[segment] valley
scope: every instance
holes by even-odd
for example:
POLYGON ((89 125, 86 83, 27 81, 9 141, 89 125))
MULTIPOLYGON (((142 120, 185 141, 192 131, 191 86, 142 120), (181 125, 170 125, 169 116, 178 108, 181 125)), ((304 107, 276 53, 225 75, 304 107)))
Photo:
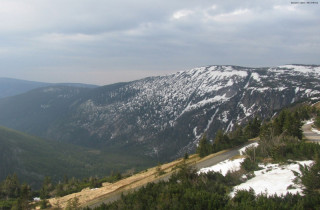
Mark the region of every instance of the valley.
POLYGON ((134 155, 126 151, 125 155, 120 151, 112 151, 87 148, 62 142, 52 141, 29 135, 21 132, 6 128, 0 126, 0 180, 4 180, 9 174, 17 174, 21 181, 29 184, 35 189, 39 189, 45 177, 50 176, 55 183, 67 176, 70 178, 75 177, 79 178, 92 177, 101 177, 108 176, 113 171, 127 171, 129 164, 135 170, 141 170, 149 166, 156 164, 156 160, 146 159, 142 156, 134 155))
MULTIPOLYGON (((259 136, 260 127, 276 116, 288 117, 287 121, 271 122, 279 136, 283 131, 300 139, 300 134, 294 131, 298 124, 294 119, 305 119, 309 112, 315 115, 315 110, 304 107, 320 100, 320 66, 308 65, 288 65, 271 68, 251 68, 235 66, 209 66, 188 70, 165 76, 151 77, 135 81, 98 87, 59 85, 40 87, 21 94, 0 99, 0 124, 5 127, 0 128, 0 144, 1 154, 0 177, 2 181, 10 174, 15 174, 24 182, 28 183, 35 189, 39 189, 46 178, 50 176, 55 184, 47 195, 52 206, 66 207, 76 197, 80 205, 94 207, 102 203, 119 199, 121 193, 127 194, 132 191, 138 191, 152 183, 161 183, 175 177, 185 160, 180 157, 197 152, 203 138, 207 141, 209 156, 200 159, 198 155, 192 155, 185 161, 198 170, 238 155, 238 149, 234 145, 242 145, 247 139, 259 136), (82 188, 90 185, 89 180, 98 180, 114 173, 124 174, 128 177, 114 183, 105 183, 99 188, 82 188), (299 113, 289 114, 290 107, 297 107, 299 113), (229 151, 211 153, 225 149, 234 148, 229 151), (68 176, 73 182, 68 189, 68 176), (159 167, 149 168, 159 163, 159 167), (66 196, 56 197, 59 193, 66 196), (84 179, 82 183, 75 179, 84 179), (67 192, 77 192, 72 195, 67 192), (256 129, 254 125, 260 125, 256 129)), ((318 138, 310 132, 310 126, 306 124, 303 128, 306 138, 318 138)), ((266 126, 264 131, 268 133, 270 128, 266 126)))
POLYGON ((118 151, 129 151, 163 161, 169 161, 182 157, 184 153, 194 151, 202 135, 206 133, 209 139, 213 140, 218 130, 231 131, 236 124, 243 124, 255 116, 264 119, 270 118, 282 108, 307 99, 316 100, 320 97, 319 72, 319 66, 309 65, 287 65, 278 67, 264 68, 253 68, 234 66, 210 66, 192 69, 165 76, 151 77, 135 81, 110 85, 94 88, 57 86, 40 88, 21 95, 0 100, 0 125, 48 139, 93 148, 103 148, 114 149, 118 151))

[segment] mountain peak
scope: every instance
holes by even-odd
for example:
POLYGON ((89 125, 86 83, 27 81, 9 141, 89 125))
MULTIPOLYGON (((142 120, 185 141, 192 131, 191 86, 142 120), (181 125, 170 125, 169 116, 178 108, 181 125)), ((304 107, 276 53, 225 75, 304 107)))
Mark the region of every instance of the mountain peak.
MULTIPOLYGON (((242 124, 254 116, 258 116, 262 119, 273 116, 276 111, 295 102, 309 98, 319 99, 320 95, 320 71, 319 66, 307 65, 287 65, 270 68, 256 68, 227 65, 216 65, 197 68, 165 76, 152 77, 117 85, 111 85, 93 89, 89 92, 75 92, 69 97, 54 96, 54 92, 43 92, 37 96, 32 95, 33 99, 28 106, 33 108, 33 115, 17 115, 17 113, 32 113, 27 109, 22 97, 16 97, 11 100, 0 101, 0 123, 13 128, 49 138, 81 144, 100 145, 107 147, 126 148, 139 148, 139 153, 152 156, 159 155, 160 159, 173 158, 195 148, 197 142, 203 133, 206 133, 209 139, 213 139, 217 130, 232 130, 235 124, 242 124)), ((24 94, 24 99, 29 97, 24 94)))

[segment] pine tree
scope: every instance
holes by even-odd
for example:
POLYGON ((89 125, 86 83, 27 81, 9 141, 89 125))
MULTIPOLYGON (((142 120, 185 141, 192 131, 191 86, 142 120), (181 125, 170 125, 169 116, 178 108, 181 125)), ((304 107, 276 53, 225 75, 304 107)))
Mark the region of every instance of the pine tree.
POLYGON ((307 193, 312 193, 316 192, 320 190, 320 160, 318 154, 315 159, 315 163, 309 167, 300 165, 301 176, 301 180, 302 184, 307 188, 304 191, 307 193))
POLYGON ((20 195, 20 184, 18 178, 16 174, 11 175, 7 176, 7 177, 3 184, 2 189, 3 193, 7 199, 14 198, 18 198, 20 195))
POLYGON ((279 115, 276 118, 273 123, 274 130, 274 134, 277 136, 282 134, 285 121, 287 113, 287 112, 288 111, 284 110, 282 111, 281 111, 279 115))
POLYGON ((207 140, 205 133, 199 143, 199 145, 197 149, 197 153, 198 153, 200 157, 202 157, 206 156, 212 152, 212 147, 211 145, 207 140))
POLYGON ((314 125, 318 128, 320 128, 320 115, 318 115, 315 119, 314 125))
POLYGON ((40 198, 42 199, 46 199, 50 197, 50 193, 53 189, 53 185, 51 179, 51 178, 52 177, 46 176, 43 183, 41 188, 40 191, 40 198))
POLYGON ((247 138, 254 138, 258 136, 259 136, 261 124, 261 122, 256 116, 254 119, 249 121, 247 125, 244 129, 244 132, 247 138))

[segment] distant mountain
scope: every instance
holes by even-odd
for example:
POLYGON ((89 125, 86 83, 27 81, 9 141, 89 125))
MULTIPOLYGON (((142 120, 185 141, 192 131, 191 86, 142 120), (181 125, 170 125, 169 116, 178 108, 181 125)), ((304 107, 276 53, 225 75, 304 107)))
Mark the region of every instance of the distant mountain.
POLYGON ((50 87, 42 88, 17 96, 0 100, 0 123, 6 126, 51 139, 82 145, 104 148, 116 148, 120 151, 130 151, 163 160, 169 160, 195 149, 197 143, 202 134, 207 133, 208 138, 213 139, 217 130, 222 129, 228 131, 232 129, 236 123, 240 124, 257 115, 264 119, 272 116, 278 110, 295 102, 309 98, 318 100, 320 96, 320 66, 312 65, 286 65, 272 68, 251 68, 235 66, 210 66, 192 69, 165 76, 151 77, 132 82, 115 84, 91 89, 72 87, 50 87))
POLYGON ((36 188, 40 187, 45 176, 51 176, 54 181, 63 180, 64 176, 81 178, 93 176, 109 176, 112 170, 125 171, 128 163, 133 167, 140 169, 144 166, 149 166, 155 163, 150 160, 146 160, 140 156, 132 155, 126 151, 125 155, 128 159, 123 159, 123 153, 119 152, 115 152, 111 155, 107 150, 99 149, 95 150, 81 147, 61 142, 46 140, 13 130, 4 127, 0 127, 0 182, 10 174, 16 173, 21 182, 26 182, 36 188))
POLYGON ((49 83, 36 82, 32 81, 21 80, 9 78, 0 78, 0 98, 17 95, 20 94, 30 91, 30 90, 42 87, 57 85, 71 86, 78 87, 82 87, 93 88, 98 86, 76 83, 61 83, 57 84, 49 83))

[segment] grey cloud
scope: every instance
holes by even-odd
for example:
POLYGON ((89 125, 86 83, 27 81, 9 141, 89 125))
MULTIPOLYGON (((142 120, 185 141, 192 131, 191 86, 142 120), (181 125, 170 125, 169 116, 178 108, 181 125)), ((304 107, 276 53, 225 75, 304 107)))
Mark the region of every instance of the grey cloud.
MULTIPOLYGON (((320 18, 319 5, 292 5, 287 1, 265 0, 251 1, 195 1, 191 0, 181 1, 140 0, 134 1, 122 0, 114 1, 88 0, 48 1, 27 0, 23 1, 5 0, 0 2, 0 21, 7 23, 0 26, 0 60, 2 64, 0 76, 13 75, 15 70, 18 78, 28 75, 37 76, 33 72, 37 71, 42 72, 37 80, 47 81, 46 75, 52 75, 56 72, 67 71, 74 75, 70 80, 78 82, 90 77, 77 76, 77 71, 83 75, 109 75, 105 82, 106 84, 116 81, 130 80, 130 77, 121 78, 112 71, 132 71, 131 77, 135 79, 134 72, 141 76, 161 74, 209 64, 230 64, 252 66, 263 66, 278 65, 291 62, 298 63, 316 63, 320 55, 319 48, 320 18)), ((52 77, 58 80, 59 76, 52 77)))

